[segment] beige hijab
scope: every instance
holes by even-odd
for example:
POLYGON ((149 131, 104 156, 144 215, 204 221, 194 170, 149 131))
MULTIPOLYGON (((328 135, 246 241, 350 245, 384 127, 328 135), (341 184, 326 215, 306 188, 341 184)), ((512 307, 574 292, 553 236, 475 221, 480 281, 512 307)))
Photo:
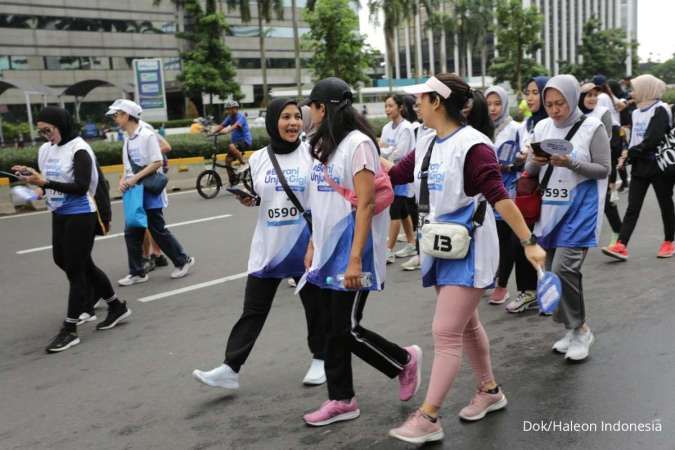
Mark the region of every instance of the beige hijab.
POLYGON ((633 88, 632 96, 641 110, 649 106, 656 101, 660 100, 666 89, 666 84, 661 79, 649 74, 641 75, 631 80, 631 84, 633 88))

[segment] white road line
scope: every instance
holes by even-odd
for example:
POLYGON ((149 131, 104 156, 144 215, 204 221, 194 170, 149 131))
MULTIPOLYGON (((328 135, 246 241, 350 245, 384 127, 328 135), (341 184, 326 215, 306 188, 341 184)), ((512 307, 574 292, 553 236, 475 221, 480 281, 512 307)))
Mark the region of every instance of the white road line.
MULTIPOLYGON (((26 213, 16 214, 12 215, 0 216, 0 220, 20 218, 38 215, 47 214, 51 211, 45 210, 46 211, 41 211, 26 213)), ((169 197, 174 196, 187 194, 196 193, 195 188, 190 190, 169 193, 167 194, 169 197)), ((111 204, 121 204, 123 200, 115 200, 111 201, 111 204)))
POLYGON ((238 274, 232 275, 217 279, 181 288, 140 298, 137 300, 144 303, 150 302, 172 296, 208 287, 243 278, 247 276, 248 272, 243 272, 238 274))
MULTIPOLYGON (((226 218, 231 217, 231 214, 220 215, 187 221, 165 225, 168 228, 170 228, 188 225, 226 218)), ((17 251, 16 254, 21 255, 42 251, 48 250, 52 248, 52 245, 39 247, 17 251)), ((110 239, 119 237, 124 236, 124 233, 116 233, 104 236, 96 237, 95 241, 110 239)))

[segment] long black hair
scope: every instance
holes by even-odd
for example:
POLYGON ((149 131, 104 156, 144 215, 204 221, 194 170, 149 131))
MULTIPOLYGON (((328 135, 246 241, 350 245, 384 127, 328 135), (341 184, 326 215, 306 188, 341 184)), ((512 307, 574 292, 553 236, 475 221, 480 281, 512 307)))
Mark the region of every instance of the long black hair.
POLYGON ((376 147, 379 154, 379 147, 375 134, 366 118, 353 107, 351 101, 347 100, 339 104, 313 102, 315 105, 320 104, 324 105, 326 113, 322 121, 311 138, 310 143, 311 153, 314 158, 325 164, 336 150, 341 141, 351 132, 355 130, 359 130, 370 138, 376 147))
POLYGON ((467 119, 468 124, 485 135, 492 140, 494 140, 495 125, 490 117, 486 99, 482 92, 475 90, 473 90, 472 106, 471 107, 467 119))

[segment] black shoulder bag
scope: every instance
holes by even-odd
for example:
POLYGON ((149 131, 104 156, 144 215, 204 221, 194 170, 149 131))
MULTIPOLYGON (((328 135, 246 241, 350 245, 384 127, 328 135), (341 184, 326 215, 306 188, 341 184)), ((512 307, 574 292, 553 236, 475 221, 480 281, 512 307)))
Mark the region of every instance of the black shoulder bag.
POLYGON ((267 148, 268 155, 272 163, 278 179, 282 186, 288 198, 301 214, 307 223, 311 233, 312 229, 312 221, 311 212, 304 209, 304 208, 288 184, 274 152, 269 145, 267 148))

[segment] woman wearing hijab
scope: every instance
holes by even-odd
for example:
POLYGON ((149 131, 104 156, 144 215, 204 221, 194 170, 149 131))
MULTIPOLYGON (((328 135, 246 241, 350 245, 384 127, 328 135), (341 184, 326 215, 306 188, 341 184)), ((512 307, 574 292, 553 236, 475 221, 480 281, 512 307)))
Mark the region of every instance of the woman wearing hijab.
MULTIPOLYGON (((239 200, 245 207, 259 206, 257 223, 252 240, 248 264, 248 274, 242 315, 232 329, 227 344, 224 363, 210 371, 194 370, 193 375, 197 380, 209 386, 230 389, 239 389, 239 370, 246 361, 264 325, 280 282, 285 278, 299 278, 305 271, 304 258, 311 233, 310 228, 302 213, 286 195, 270 157, 268 147, 255 152, 249 160, 254 187, 256 194, 239 196, 239 200)), ((308 206, 308 189, 312 160, 306 144, 300 140, 303 124, 301 109, 294 100, 280 98, 271 102, 267 109, 265 121, 271 150, 284 174, 287 183, 303 207, 308 206)), ((309 348, 313 355, 313 360, 303 382, 313 386, 325 383, 323 360, 325 326, 319 302, 319 289, 308 282, 300 292, 307 319, 309 348)))
POLYGON ((533 230, 539 242, 547 251, 547 268, 560 277, 562 290, 560 306, 554 315, 554 321, 563 323, 568 332, 553 345, 553 350, 564 354, 567 359, 582 360, 587 357, 594 337, 586 321, 581 269, 589 248, 597 246, 602 223, 603 206, 611 160, 609 140, 603 124, 595 117, 585 117, 578 107, 579 94, 579 82, 571 75, 560 75, 550 79, 543 90, 544 104, 549 117, 536 125, 533 136, 534 143, 549 139, 564 139, 571 142, 574 151, 566 155, 554 155, 549 158, 532 155, 526 166, 527 173, 539 175, 540 182, 548 173, 550 180, 544 194, 540 218, 533 230))
POLYGON ((664 240, 656 257, 663 258, 671 258, 675 252, 673 241, 675 237, 675 210, 673 202, 673 178, 663 173, 658 167, 655 157, 658 146, 671 128, 672 122, 671 112, 667 105, 660 100, 667 87, 663 81, 651 75, 642 75, 632 80, 633 91, 632 96, 638 107, 632 114, 632 132, 628 150, 624 152, 619 162, 619 168, 627 161, 632 165, 632 178, 629 189, 628 205, 617 243, 603 249, 604 254, 623 261, 628 259, 627 246, 636 225, 649 186, 653 185, 661 211, 664 230, 664 240))
MULTIPOLYGON (((612 137, 612 126, 613 128, 611 113, 606 107, 598 105, 598 96, 600 92, 599 88, 592 83, 586 83, 581 86, 581 93, 578 105, 580 109, 585 115, 599 119, 603 124, 608 135, 608 139, 612 137)), ((622 224, 617 205, 618 201, 618 193, 615 186, 617 175, 617 168, 618 160, 612 152, 611 170, 608 182, 608 188, 605 201, 605 206, 604 211, 612 230, 612 237, 610 245, 616 243, 622 224)))
POLYGON ((39 172, 25 166, 15 166, 11 169, 20 174, 22 179, 41 188, 41 196, 45 197, 48 209, 52 212, 52 247, 54 263, 66 273, 69 283, 68 308, 62 328, 45 349, 49 353, 61 352, 80 343, 77 331, 80 315, 90 310, 92 303, 91 292, 105 299, 109 308, 108 317, 96 326, 98 330, 110 329, 131 315, 131 310, 127 308, 126 303, 118 300, 108 278, 94 263, 91 256, 98 217, 94 197, 99 180, 95 156, 90 146, 78 135, 71 117, 65 109, 50 106, 43 109, 36 118, 38 131, 48 141, 40 147, 38 155, 39 172))
MULTIPOLYGON (((521 126, 510 117, 508 94, 504 89, 497 85, 488 89, 485 93, 490 116, 496 127, 494 144, 501 171, 504 187, 512 199, 515 195, 515 185, 522 171, 525 157, 519 150, 521 126)), ((536 272, 525 256, 522 246, 507 223, 496 212, 497 229, 499 238, 500 256, 496 287, 490 298, 490 304, 503 304, 509 297, 507 284, 515 262, 516 269, 516 283, 519 294, 516 303, 522 305, 528 305, 530 297, 536 299, 536 287, 537 279, 536 272)))

